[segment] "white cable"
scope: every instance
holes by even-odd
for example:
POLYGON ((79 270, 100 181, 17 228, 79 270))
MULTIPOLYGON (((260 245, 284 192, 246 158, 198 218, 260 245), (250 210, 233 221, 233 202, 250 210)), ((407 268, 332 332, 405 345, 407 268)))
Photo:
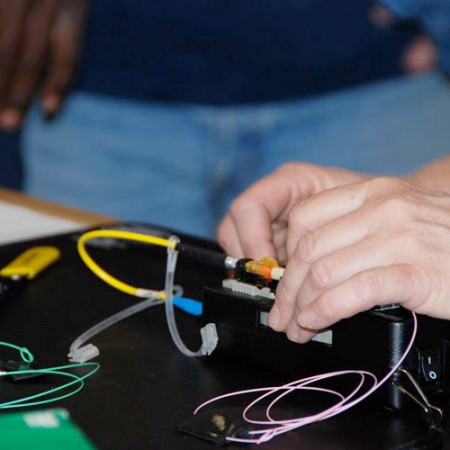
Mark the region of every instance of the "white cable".
POLYGON ((188 349, 181 338, 176 324, 174 312, 173 300, 174 278, 177 260, 178 252, 174 247, 179 243, 179 239, 175 236, 172 236, 169 240, 169 244, 167 248, 167 262, 165 282, 165 293, 166 297, 165 302, 166 318, 171 336, 177 348, 185 355, 190 357, 208 355, 212 353, 216 346, 218 341, 217 332, 215 325, 211 323, 201 329, 202 344, 200 348, 196 353, 188 349))
MULTIPOLYGON (((174 278, 177 260, 178 251, 174 249, 175 245, 168 245, 168 252, 165 282, 166 307, 165 308, 167 321, 170 333, 173 340, 178 349, 184 354, 188 356, 198 356, 209 355, 216 347, 218 340, 217 331, 215 325, 211 323, 201 329, 202 344, 200 348, 197 352, 193 352, 186 347, 179 334, 175 320, 173 300, 173 294, 182 295, 182 289, 178 286, 174 286, 174 278)), ((142 311, 152 306, 159 305, 165 301, 159 300, 159 292, 148 290, 141 290, 148 295, 148 299, 118 312, 98 323, 83 333, 73 341, 69 350, 68 357, 71 362, 85 362, 99 356, 99 351, 97 347, 90 343, 82 345, 94 336, 118 322, 132 315, 142 311)), ((169 240, 170 244, 175 244, 179 242, 178 237, 172 236, 169 240)))
POLYGON ((124 319, 153 306, 163 303, 163 300, 158 300, 155 293, 155 297, 138 303, 116 313, 108 317, 87 330, 74 340, 70 347, 68 357, 71 362, 76 362, 80 363, 85 362, 98 356, 99 355, 99 351, 97 347, 91 343, 84 345, 83 344, 97 334, 124 319))

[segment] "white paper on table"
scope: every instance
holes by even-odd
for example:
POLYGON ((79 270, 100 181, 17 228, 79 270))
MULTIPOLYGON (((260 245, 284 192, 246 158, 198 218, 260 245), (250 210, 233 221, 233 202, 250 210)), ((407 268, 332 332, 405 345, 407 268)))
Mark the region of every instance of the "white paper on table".
POLYGON ((6 202, 0 201, 0 245, 20 241, 42 237, 79 230, 85 228, 82 224, 43 213, 6 202))

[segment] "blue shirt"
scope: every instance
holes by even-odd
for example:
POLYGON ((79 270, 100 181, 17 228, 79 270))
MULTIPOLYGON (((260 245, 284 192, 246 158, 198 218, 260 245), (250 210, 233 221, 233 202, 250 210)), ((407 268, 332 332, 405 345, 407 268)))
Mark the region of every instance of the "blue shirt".
POLYGON ((203 103, 220 105, 264 102, 278 100, 303 98, 399 74, 401 53, 416 31, 410 28, 381 28, 370 22, 368 14, 369 0, 98 0, 94 0, 92 6, 85 52, 78 88, 106 95, 130 97, 145 101, 203 103))

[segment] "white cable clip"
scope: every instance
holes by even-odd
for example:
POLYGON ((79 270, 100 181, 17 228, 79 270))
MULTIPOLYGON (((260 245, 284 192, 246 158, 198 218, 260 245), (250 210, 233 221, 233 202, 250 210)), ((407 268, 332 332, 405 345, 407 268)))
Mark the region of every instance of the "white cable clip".
POLYGON ((93 344, 90 343, 78 348, 76 348, 69 352, 68 357, 71 362, 79 363, 83 363, 99 356, 99 349, 93 344))
POLYGON ((218 341, 218 337, 216 325, 213 323, 209 323, 200 329, 201 333, 202 340, 201 353, 209 356, 213 352, 217 345, 218 341))

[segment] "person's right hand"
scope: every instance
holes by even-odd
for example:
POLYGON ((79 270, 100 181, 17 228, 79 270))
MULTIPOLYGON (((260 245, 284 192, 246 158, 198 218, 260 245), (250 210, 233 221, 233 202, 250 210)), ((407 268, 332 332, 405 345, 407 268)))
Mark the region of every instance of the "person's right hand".
POLYGON ((285 331, 290 340, 300 343, 306 342, 319 330, 325 329, 340 320, 370 309, 375 306, 397 303, 414 312, 442 319, 450 320, 450 268, 447 263, 450 253, 450 196, 447 192, 429 191, 394 177, 375 177, 368 180, 349 184, 321 192, 298 204, 291 212, 289 219, 288 251, 290 256, 281 280, 277 286, 275 303, 268 318, 269 325, 276 331, 285 331))
POLYGON ((258 181, 233 201, 228 212, 219 224, 217 237, 219 243, 227 254, 237 257, 259 258, 269 256, 282 261, 287 257, 286 250, 287 227, 290 210, 298 203, 321 191, 357 181, 368 179, 368 175, 338 168, 318 166, 307 163, 289 163, 282 166, 270 175, 258 181))
POLYGON ((46 117, 53 117, 58 113, 67 94, 80 58, 81 46, 88 9, 88 0, 0 0, 0 127, 6 131, 14 131, 19 128, 29 105, 40 87, 40 105, 46 117))

